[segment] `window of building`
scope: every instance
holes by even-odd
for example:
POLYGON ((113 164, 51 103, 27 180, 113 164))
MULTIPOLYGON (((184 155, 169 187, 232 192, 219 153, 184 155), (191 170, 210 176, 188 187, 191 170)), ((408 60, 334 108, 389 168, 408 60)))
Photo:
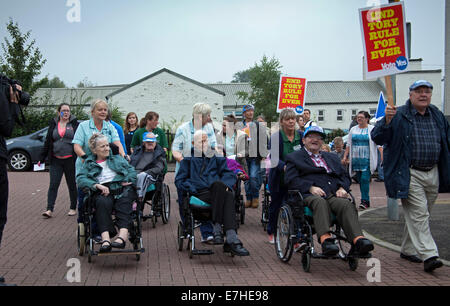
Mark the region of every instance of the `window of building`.
POLYGON ((370 108, 369 111, 370 116, 373 117, 375 116, 376 112, 376 108, 370 108))
POLYGON ((318 110, 318 120, 319 122, 324 121, 325 121, 324 114, 324 110, 318 110))
POLYGON ((343 110, 337 110, 337 121, 343 121, 343 110))
POLYGON ((359 110, 353 109, 352 108, 351 116, 350 120, 353 120, 357 114, 357 111, 359 110))

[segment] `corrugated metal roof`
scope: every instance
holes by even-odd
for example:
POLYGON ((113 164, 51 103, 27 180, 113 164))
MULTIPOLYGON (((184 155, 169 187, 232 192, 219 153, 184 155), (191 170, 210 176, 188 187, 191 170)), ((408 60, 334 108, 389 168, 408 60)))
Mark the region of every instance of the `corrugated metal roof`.
POLYGON ((105 99, 106 96, 117 90, 121 88, 126 85, 117 85, 113 86, 103 86, 80 88, 41 88, 37 90, 33 97, 35 99, 43 99, 46 95, 50 94, 50 103, 57 105, 58 104, 64 102, 70 103, 71 99, 75 99, 76 103, 82 102, 86 99, 89 97, 93 100, 98 99, 105 99), (79 101, 81 98, 83 101, 79 101))
POLYGON ((226 107, 231 107, 242 106, 246 103, 236 95, 240 91, 246 92, 250 94, 251 92, 251 88, 250 83, 215 83, 213 84, 207 84, 207 85, 225 93, 224 101, 223 106, 226 107))
POLYGON ((305 100, 305 103, 309 104, 320 103, 348 103, 371 102, 377 102, 381 91, 384 91, 380 83, 376 81, 311 81, 307 83, 307 88, 305 100))

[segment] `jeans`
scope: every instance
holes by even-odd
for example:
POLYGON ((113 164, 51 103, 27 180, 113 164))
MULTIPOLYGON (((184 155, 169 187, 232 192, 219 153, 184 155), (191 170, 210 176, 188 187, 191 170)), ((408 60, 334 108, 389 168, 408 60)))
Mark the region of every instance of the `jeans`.
POLYGON ((246 158, 249 174, 249 180, 244 182, 246 197, 246 201, 250 201, 254 199, 259 199, 259 191, 261 184, 261 161, 259 158, 255 158, 246 158))
POLYGON ((356 175, 357 179, 358 180, 360 185, 361 199, 362 200, 370 201, 369 192, 370 186, 370 182, 371 174, 370 170, 365 170, 367 171, 356 171, 356 175))
POLYGON ((75 161, 73 157, 72 158, 64 159, 53 158, 50 168, 49 172, 50 176, 50 185, 48 190, 47 205, 47 210, 53 211, 59 187, 61 182, 62 176, 64 174, 69 191, 70 199, 70 209, 76 210, 77 204, 77 189, 75 179, 75 161))
MULTIPOLYGON (((205 239, 209 236, 214 236, 214 231, 212 222, 203 222, 200 226, 200 230, 202 238, 205 239)), ((183 224, 184 224, 183 205, 183 191, 179 189, 177 189, 177 190, 179 209, 180 218, 183 224)))

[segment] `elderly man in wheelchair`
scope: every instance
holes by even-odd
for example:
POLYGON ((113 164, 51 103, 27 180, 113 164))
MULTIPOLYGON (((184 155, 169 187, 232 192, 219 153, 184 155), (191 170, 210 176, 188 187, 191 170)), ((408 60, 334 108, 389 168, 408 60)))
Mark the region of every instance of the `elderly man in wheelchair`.
POLYGON ((124 249, 132 221, 132 204, 136 197, 136 192, 134 187, 136 180, 136 173, 134 169, 124 158, 119 155, 114 155, 110 153, 110 147, 107 137, 99 133, 95 133, 89 140, 89 147, 92 153, 88 156, 83 165, 76 178, 79 188, 89 190, 92 194, 90 196, 95 206, 95 217, 97 222, 97 226, 102 238, 100 253, 110 252, 112 248, 124 249), (111 243, 111 236, 115 236, 117 232, 115 226, 119 229, 119 234, 115 240, 111 243), (112 215, 113 209, 115 212, 115 223, 113 222, 112 215))
POLYGON ((141 212, 144 208, 143 205, 147 197, 148 198, 152 199, 152 207, 153 213, 158 217, 160 213, 161 207, 156 207, 161 201, 152 198, 152 195, 156 192, 161 195, 162 191, 162 185, 164 178, 164 173, 166 165, 165 151, 163 149, 157 142, 157 136, 151 132, 147 132, 143 134, 142 144, 143 145, 135 149, 130 159, 130 163, 138 173, 136 186, 137 184, 138 201, 141 206, 141 212))
MULTIPOLYGON (((236 230, 236 218, 234 198, 232 189, 237 179, 235 173, 229 169, 225 158, 217 156, 213 150, 211 150, 208 144, 207 134, 201 130, 197 130, 194 135, 194 145, 191 157, 186 157, 181 161, 180 168, 175 179, 175 184, 177 188, 183 191, 184 201, 193 196, 210 205, 211 213, 211 217, 214 227, 214 234, 215 240, 219 240, 223 243, 223 238, 221 238, 222 226, 226 235, 226 240, 223 247, 224 252, 239 256, 248 256, 249 252, 244 248, 242 243, 238 238, 236 230)), ((188 216, 182 215, 184 226, 186 226, 188 216)))
POLYGON ((300 150, 287 155, 285 177, 289 190, 298 190, 303 198, 303 205, 312 210, 314 227, 320 244, 322 248, 322 255, 333 256, 339 253, 339 248, 331 234, 332 214, 335 214, 336 221, 343 229, 346 239, 351 244, 350 255, 365 257, 374 249, 372 242, 364 237, 358 219, 357 210, 352 202, 348 200, 351 181, 337 155, 320 151, 325 135, 322 128, 315 126, 307 129, 304 134, 303 139, 304 147, 300 150))

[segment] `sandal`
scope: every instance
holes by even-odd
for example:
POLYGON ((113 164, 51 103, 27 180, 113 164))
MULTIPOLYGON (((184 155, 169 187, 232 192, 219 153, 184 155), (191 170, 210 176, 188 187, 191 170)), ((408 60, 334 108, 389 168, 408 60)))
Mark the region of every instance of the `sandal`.
POLYGON ((115 248, 124 249, 126 244, 125 240, 123 238, 119 237, 118 236, 116 240, 120 239, 121 241, 122 239, 122 243, 119 243, 115 241, 111 243, 111 247, 115 248))
POLYGON ((103 253, 110 252, 112 248, 112 245, 110 241, 105 240, 100 243, 102 244, 100 248, 99 253, 103 253), (106 243, 108 244, 105 244, 106 243))

